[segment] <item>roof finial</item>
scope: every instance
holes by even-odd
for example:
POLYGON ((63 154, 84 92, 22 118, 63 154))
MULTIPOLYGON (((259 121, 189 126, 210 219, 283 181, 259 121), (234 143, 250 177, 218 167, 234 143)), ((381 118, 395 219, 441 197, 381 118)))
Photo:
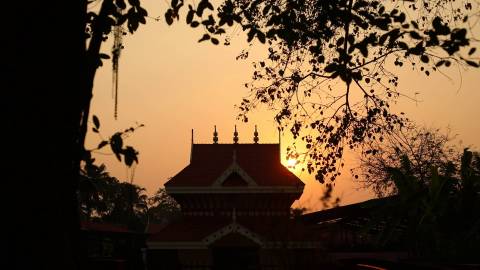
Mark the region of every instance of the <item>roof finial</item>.
POLYGON ((234 137, 233 138, 234 144, 237 144, 239 139, 238 137, 238 133, 236 128, 236 124, 235 126, 234 137))
POLYGON ((278 140, 279 146, 281 143, 281 130, 279 126, 278 128, 278 140))
POLYGON ((278 138, 279 150, 279 154, 280 162, 282 161, 281 154, 281 129, 282 128, 278 127, 278 138))
POLYGON ((216 125, 214 125, 213 141, 213 144, 218 144, 218 133, 216 129, 216 125))
POLYGON ((254 137, 253 139, 255 144, 258 144, 259 138, 258 136, 257 125, 255 125, 254 137))
POLYGON ((191 149, 190 162, 192 162, 193 154, 194 137, 194 129, 192 129, 191 132, 191 149))

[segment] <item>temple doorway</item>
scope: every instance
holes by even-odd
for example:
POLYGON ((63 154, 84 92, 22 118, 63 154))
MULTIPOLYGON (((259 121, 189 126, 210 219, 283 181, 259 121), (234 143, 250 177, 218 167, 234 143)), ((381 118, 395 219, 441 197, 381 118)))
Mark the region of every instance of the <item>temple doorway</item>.
POLYGON ((248 247, 218 247, 212 249, 213 261, 213 270, 255 270, 259 269, 259 263, 258 248, 248 247))

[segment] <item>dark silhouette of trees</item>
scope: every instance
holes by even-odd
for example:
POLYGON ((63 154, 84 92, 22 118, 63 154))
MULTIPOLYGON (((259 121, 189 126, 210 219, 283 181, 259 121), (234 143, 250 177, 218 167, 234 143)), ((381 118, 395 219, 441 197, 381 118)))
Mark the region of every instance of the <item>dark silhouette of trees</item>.
POLYGON ((412 124, 408 124, 403 129, 387 134, 383 142, 371 142, 362 147, 362 152, 359 159, 360 163, 357 168, 352 169, 352 173, 358 181, 362 183, 365 188, 372 189, 380 197, 396 194, 397 190, 388 168, 402 168, 403 161, 407 158, 409 159, 408 173, 412 175, 419 180, 420 184, 427 185, 432 176, 432 168, 437 168, 440 172, 445 173, 453 170, 459 163, 457 160, 460 154, 453 145, 452 138, 447 131, 443 133, 438 129, 431 129, 423 127, 417 127, 412 124))
MULTIPOLYGON (((336 166, 346 146, 355 147, 366 139, 378 139, 382 132, 402 123, 402 118, 390 112, 388 101, 402 94, 395 89, 398 79, 387 71, 385 63, 393 58, 398 67, 410 62, 426 73, 454 63, 479 66, 469 55, 476 53, 474 48, 467 48, 472 41, 462 22, 470 22, 463 14, 476 11, 475 3, 467 3, 458 10, 449 8, 450 1, 399 2, 406 5, 383 5, 377 1, 223 1, 216 18, 204 11, 214 9, 208 1, 202 0, 197 5, 189 7, 186 21, 193 27, 203 26, 206 32, 202 38, 218 45, 217 35, 224 33, 224 26, 239 25, 247 33, 249 41, 257 40, 270 46, 268 59, 258 63, 251 86, 252 96, 244 100, 241 107, 246 113, 261 103, 278 107, 277 121, 298 136, 306 126, 313 133, 303 137, 309 150, 305 155, 312 161, 306 165, 310 172, 317 171, 317 179, 322 182, 328 173, 338 175, 336 166), (344 87, 340 94, 327 86, 328 82, 340 82, 344 87), (364 94, 360 101, 352 102, 353 90, 364 94), (319 94, 320 101, 308 101, 319 94), (406 14, 404 7, 412 11, 406 14)), ((19 269, 73 269, 77 267, 79 215, 77 196, 81 161, 89 158, 84 144, 89 122, 93 83, 97 68, 108 55, 99 53, 102 43, 113 29, 124 24, 132 34, 145 20, 147 13, 137 0, 103 0, 98 13, 89 12, 89 4, 97 2, 83 0, 71 1, 6 1, 3 6, 2 24, 4 40, 2 112, 5 138, 4 164, 8 174, 4 176, 3 203, 5 216, 9 217, 7 228, 7 259, 1 262, 19 269), (22 192, 24 199, 8 198, 12 190, 22 192)), ((133 163, 132 152, 116 139, 110 145, 113 152, 133 163)), ((166 22, 172 24, 184 2, 172 0, 172 7, 166 11, 166 22)), ((114 64, 119 55, 119 47, 111 54, 114 64)))
POLYGON ((377 239, 380 246, 402 243, 406 249, 419 258, 439 261, 462 262, 479 260, 474 250, 479 250, 480 228, 480 154, 465 148, 463 153, 452 146, 452 139, 448 132, 443 133, 437 129, 419 128, 409 124, 408 128, 387 135, 383 144, 371 144, 364 147, 359 167, 354 169, 352 173, 360 175, 359 179, 366 188, 371 188, 380 196, 386 196, 384 203, 371 213, 373 218, 366 228, 381 228, 377 239))
POLYGON ((153 196, 148 199, 148 203, 149 207, 148 209, 149 223, 165 224, 181 216, 180 206, 173 198, 166 193, 165 188, 159 188, 153 196))
POLYGON ((104 165, 97 166, 92 163, 86 163, 81 170, 79 189, 79 201, 81 212, 81 218, 88 221, 114 223, 127 225, 131 230, 144 231, 147 220, 147 196, 144 188, 134 184, 120 181, 116 178, 109 175, 104 165))
POLYGON ((55 1, 5 1, 1 7, 6 11, 1 20, 3 30, 2 49, 3 53, 2 68, 2 87, 1 110, 5 152, 3 168, 8 168, 2 178, 2 213, 9 219, 4 223, 7 234, 3 242, 6 249, 1 261, 2 269, 74 269, 78 226, 78 210, 76 202, 78 171, 79 166, 74 162, 79 160, 79 112, 81 107, 80 100, 84 93, 85 47, 84 36, 85 6, 83 1, 55 1))
MULTIPOLYGON (((343 166, 342 157, 345 149, 355 149, 368 141, 383 140, 386 134, 404 125, 406 119, 403 114, 391 110, 390 105, 405 95, 399 87, 398 69, 408 69, 428 75, 455 65, 480 67, 476 54, 475 39, 471 31, 478 16, 479 3, 475 1, 392 1, 358 0, 325 1, 321 0, 290 0, 222 1, 215 14, 213 4, 206 0, 200 0, 197 5, 190 4, 185 18, 187 24, 194 28, 201 26, 205 32, 198 42, 209 41, 216 45, 225 34, 227 27, 237 26, 246 32, 248 42, 260 42, 269 47, 266 59, 255 63, 252 81, 245 86, 252 91, 240 104, 240 119, 248 122, 248 113, 259 106, 265 105, 277 112, 275 119, 281 128, 290 130, 295 138, 300 138, 304 143, 306 150, 289 149, 289 155, 304 157, 306 171, 315 174, 317 180, 323 183, 327 180, 334 181, 343 166)), ((168 25, 180 18, 179 11, 184 5, 183 0, 171 0, 171 7, 165 14, 168 25)), ((248 51, 244 51, 238 58, 248 58, 248 51)), ((225 45, 230 44, 230 37, 223 38, 225 45)))
POLYGON ((443 172, 435 167, 431 167, 431 173, 427 181, 423 182, 418 179, 416 172, 412 171, 412 164, 407 156, 403 156, 400 167, 392 167, 387 170, 395 184, 397 191, 396 196, 392 197, 377 214, 378 220, 373 219, 373 223, 380 222, 387 225, 378 235, 379 243, 386 244, 394 238, 402 237, 406 248, 419 258, 455 262, 478 262, 478 255, 480 235, 480 155, 465 148, 459 162, 452 160, 451 164, 458 164, 443 172))
MULTIPOLYGON (((89 152, 83 148, 88 125, 90 103, 95 73, 105 55, 100 54, 101 44, 114 26, 125 24, 130 32, 134 32, 147 14, 137 1, 103 1, 98 16, 88 11, 90 1, 55 1, 37 1, 26 2, 6 1, 3 7, 7 11, 2 18, 5 36, 3 86, 2 111, 4 130, 8 130, 6 152, 9 156, 4 165, 10 171, 4 182, 12 186, 3 190, 7 198, 11 189, 22 192, 24 199, 7 199, 2 203, 10 221, 7 225, 8 237, 6 243, 8 248, 7 258, 1 261, 17 269, 73 269, 77 267, 79 219, 79 210, 77 196, 81 160, 88 159, 89 152)), ((114 143, 112 150, 122 156, 127 155, 129 160, 135 160, 133 151, 114 143)))

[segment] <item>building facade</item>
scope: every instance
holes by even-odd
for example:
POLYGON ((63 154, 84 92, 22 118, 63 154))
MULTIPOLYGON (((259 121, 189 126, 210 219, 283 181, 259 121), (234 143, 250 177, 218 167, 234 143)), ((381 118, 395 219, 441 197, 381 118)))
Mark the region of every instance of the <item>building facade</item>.
POLYGON ((291 204, 300 197, 304 188, 304 183, 281 164, 280 144, 259 144, 256 131, 253 144, 238 144, 238 138, 235 130, 233 144, 219 144, 215 131, 213 144, 194 144, 192 139, 190 164, 182 170, 165 184, 165 189, 181 206, 183 217, 161 228, 150 230, 147 242, 148 252, 148 269, 305 269, 313 266, 319 244, 305 225, 292 219, 290 213, 291 204))

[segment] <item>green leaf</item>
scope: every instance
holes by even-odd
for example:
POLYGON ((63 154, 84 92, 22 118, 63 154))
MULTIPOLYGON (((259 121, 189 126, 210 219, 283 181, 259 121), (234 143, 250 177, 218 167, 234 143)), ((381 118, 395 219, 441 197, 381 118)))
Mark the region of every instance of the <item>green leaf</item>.
POLYGON ((415 31, 411 31, 409 32, 411 37, 414 39, 418 39, 419 40, 423 38, 419 35, 419 33, 415 31))
POLYGON ((195 11, 192 9, 188 11, 186 18, 186 23, 189 24, 192 22, 194 15, 195 11))
POLYGON ((263 44, 266 42, 265 34, 263 32, 259 31, 257 31, 257 37, 259 41, 263 44))
POLYGON ((214 38, 211 38, 211 42, 215 45, 218 45, 219 43, 218 39, 214 38))
POLYGON ((129 146, 126 147, 126 148, 122 150, 122 154, 123 154, 125 159, 124 160, 125 164, 129 167, 132 166, 134 161, 137 163, 138 163, 138 153, 133 147, 129 146))
POLYGON ((174 24, 173 23, 173 11, 172 9, 168 9, 165 14, 165 19, 168 25, 174 24))
POLYGON ((387 33, 383 34, 382 36, 380 36, 379 40, 379 44, 383 45, 388 37, 389 35, 389 33, 387 33))
POLYGON ((196 21, 194 21, 189 25, 193 28, 194 28, 198 27, 200 23, 196 21))
POLYGON ((126 8, 126 4, 124 0, 116 0, 115 2, 118 8, 122 9, 122 10, 126 8))
POLYGON ((465 60, 466 63, 471 66, 476 67, 480 67, 480 64, 470 60, 465 60))
POLYGON ((223 34, 227 32, 222 28, 218 28, 215 32, 215 34, 223 34))
POLYGON ((441 60, 439 61, 434 65, 437 67, 439 67, 443 65, 444 63, 445 65, 445 60, 441 60))
POLYGON ((206 3, 206 8, 207 8, 213 11, 214 9, 213 5, 207 0, 205 1, 206 3))
POLYGON ((338 70, 338 65, 336 63, 332 63, 328 65, 327 65, 324 70, 326 72, 331 73, 338 70))
POLYGON ((197 11, 196 12, 197 16, 202 17, 203 13, 203 12, 206 8, 212 10, 213 10, 213 5, 207 0, 201 0, 197 7, 197 11))
POLYGON ((96 129, 99 129, 100 127, 100 122, 97 116, 95 115, 93 115, 93 122, 96 129))
POLYGON ((255 31, 256 32, 254 28, 251 28, 249 32, 247 34, 247 42, 251 42, 253 39, 255 35, 255 31))
POLYGON ((120 155, 122 151, 123 144, 123 140, 120 132, 116 132, 110 139, 110 146, 112 151, 115 155, 119 161, 121 161, 121 157, 120 155))
POLYGON ((148 14, 148 12, 143 8, 139 6, 140 7, 137 7, 138 14, 143 17, 146 17, 148 14))
POLYGON ((411 21, 411 23, 415 29, 419 29, 418 23, 414 21, 411 21))
POLYGON ((344 37, 341 37, 337 40, 336 45, 339 46, 343 45, 344 41, 344 37))
POLYGON ((174 8, 178 5, 178 0, 171 0, 171 7, 174 8))
POLYGON ((397 44, 399 48, 404 50, 408 49, 408 45, 404 42, 398 42, 397 44))
POLYGON ((209 40, 210 39, 210 35, 208 34, 204 34, 201 39, 198 40, 198 42, 203 42, 201 41, 209 40))
POLYGON ((437 16, 432 22, 433 28, 434 26, 435 32, 439 35, 446 35, 450 33, 450 29, 449 29, 448 25, 446 25, 442 24, 442 22, 441 18, 437 16))
POLYGON ((106 54, 102 53, 100 53, 99 56, 101 59, 110 59, 110 56, 106 54))
POLYGON ((429 61, 429 57, 427 55, 423 54, 422 56, 421 54, 420 60, 425 63, 428 63, 429 61))
POLYGON ((270 4, 266 4, 262 11, 262 13, 265 17, 267 15, 270 10, 272 6, 270 4))
POLYGON ((140 1, 138 0, 128 0, 129 4, 133 6, 139 6, 140 5, 140 1))
POLYGON ((477 48, 473 47, 469 50, 468 55, 471 55, 475 53, 476 49, 477 48))
POLYGON ((101 149, 102 148, 108 144, 108 141, 107 141, 103 140, 105 141, 100 142, 98 146, 97 145, 97 149, 101 149))
POLYGON ((368 50, 367 45, 369 44, 365 43, 359 43, 358 46, 358 48, 363 56, 366 57, 368 57, 368 50))

